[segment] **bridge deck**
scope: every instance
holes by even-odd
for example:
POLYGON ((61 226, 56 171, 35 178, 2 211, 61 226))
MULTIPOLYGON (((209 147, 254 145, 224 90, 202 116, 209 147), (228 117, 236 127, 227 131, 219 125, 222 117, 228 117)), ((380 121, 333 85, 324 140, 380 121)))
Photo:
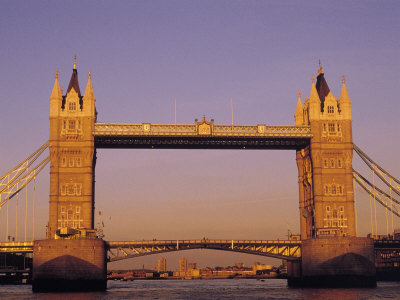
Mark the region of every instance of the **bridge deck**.
POLYGON ((309 126, 281 126, 259 125, 217 125, 204 121, 193 124, 179 124, 175 125, 165 124, 152 124, 148 123, 136 124, 96 123, 95 128, 93 133, 95 141, 96 148, 134 148, 197 149, 298 149, 303 147, 308 144, 311 137, 311 131, 309 126))

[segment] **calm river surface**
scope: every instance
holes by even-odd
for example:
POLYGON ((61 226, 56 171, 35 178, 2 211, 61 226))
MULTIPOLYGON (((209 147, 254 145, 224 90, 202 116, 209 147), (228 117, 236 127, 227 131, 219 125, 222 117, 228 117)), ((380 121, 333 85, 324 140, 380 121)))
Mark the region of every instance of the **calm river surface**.
POLYGON ((240 280, 167 280, 163 281, 151 280, 139 280, 130 282, 108 281, 108 291, 100 293, 69 293, 57 294, 45 293, 33 294, 30 285, 0 285, 0 299, 69 299, 89 300, 94 299, 212 299, 325 299, 323 300, 336 299, 344 300, 351 299, 400 299, 400 282, 378 282, 378 287, 373 289, 290 289, 287 287, 286 280, 269 280, 261 281, 250 279, 244 279, 240 280))

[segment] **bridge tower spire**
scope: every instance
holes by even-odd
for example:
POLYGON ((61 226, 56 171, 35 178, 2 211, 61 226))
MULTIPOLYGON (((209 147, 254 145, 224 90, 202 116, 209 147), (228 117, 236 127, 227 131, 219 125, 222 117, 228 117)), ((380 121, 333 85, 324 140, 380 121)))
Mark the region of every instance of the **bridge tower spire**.
POLYGON ((96 116, 95 99, 90 74, 84 96, 81 95, 75 56, 72 74, 65 95, 62 95, 58 82, 58 72, 50 99, 50 134, 49 145, 51 161, 50 174, 50 211, 47 238, 56 239, 73 235, 87 235, 94 234, 94 167, 96 158, 94 146, 93 130, 96 116))

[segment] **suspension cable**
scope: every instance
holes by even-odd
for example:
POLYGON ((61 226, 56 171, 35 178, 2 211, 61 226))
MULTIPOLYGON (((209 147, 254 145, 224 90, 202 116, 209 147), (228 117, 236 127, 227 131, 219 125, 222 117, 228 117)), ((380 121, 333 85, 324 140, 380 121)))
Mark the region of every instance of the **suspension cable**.
POLYGON ((2 200, 0 198, 0 206, 4 205, 7 202, 12 198, 21 190, 28 184, 31 182, 34 177, 35 176, 40 173, 43 169, 50 161, 50 156, 48 156, 26 174, 21 177, 21 178, 14 182, 13 186, 9 187, 9 188, 6 192, 9 196, 10 194, 12 195, 7 197, 2 200))
POLYGON ((17 193, 16 204, 16 212, 15 227, 15 241, 19 240, 18 239, 18 207, 19 197, 19 193, 17 193))
MULTIPOLYGON (((385 178, 380 174, 379 171, 381 172, 395 182, 400 185, 400 180, 397 179, 390 174, 377 164, 369 157, 358 147, 354 144, 353 143, 353 147, 356 152, 360 157, 367 165, 371 170, 377 170, 378 172, 376 174, 387 186, 392 187, 393 185, 385 178)), ((395 187, 394 192, 400 196, 400 186, 395 185, 395 187)))
MULTIPOLYGON (((355 170, 353 168, 353 177, 359 178, 362 182, 366 183, 369 187, 373 188, 374 186, 374 184, 369 181, 359 173, 355 170)), ((379 188, 377 187, 375 187, 375 190, 379 193, 383 195, 388 199, 390 199, 391 197, 392 196, 388 194, 379 188)), ((400 204, 400 201, 392 197, 393 198, 392 199, 395 203, 400 204)), ((356 181, 358 182, 357 179, 356 181)))
POLYGON ((47 142, 44 144, 32 154, 27 158, 11 170, 4 175, 0 177, 0 187, 5 186, 4 188, 0 190, 0 193, 11 184, 30 166, 34 163, 37 159, 47 148, 49 144, 49 142, 47 142), (7 184, 5 183, 4 182, 7 177, 9 180, 7 184), (16 173, 11 177, 11 180, 10 177, 12 173, 16 173))
POLYGON ((25 212, 24 229, 24 240, 26 243, 27 235, 27 223, 28 207, 28 187, 26 187, 25 192, 26 192, 25 195, 25 212))
POLYGON ((36 177, 34 177, 33 197, 32 212, 32 241, 34 241, 35 225, 35 207, 36 191, 36 177))
POLYGON ((374 181, 374 176, 375 172, 373 171, 372 170, 373 182, 373 192, 374 206, 375 222, 375 228, 376 236, 378 232, 377 227, 377 216, 376 199, 376 189, 374 181))
POLYGON ((370 207, 370 220, 371 230, 372 236, 374 236, 373 225, 373 215, 372 202, 371 193, 369 193, 370 207))
MULTIPOLYGON (((395 207, 393 208, 389 208, 391 207, 387 205, 381 197, 382 197, 380 193, 376 193, 375 198, 376 201, 385 207, 386 207, 397 216, 400 217, 400 214, 395 207)), ((360 177, 358 177, 356 173, 353 173, 353 175, 356 181, 370 196, 374 196, 374 195, 371 191, 371 187, 368 188, 365 184, 360 177)), ((375 190, 378 191, 378 189, 375 190)), ((372 208, 372 203, 371 206, 372 208)), ((372 219, 372 217, 370 218, 372 219)), ((372 220, 371 221, 372 224, 372 220)))
POLYGON ((353 182, 354 204, 355 220, 355 232, 357 237, 357 226, 358 228, 357 219, 357 215, 356 198, 356 189, 355 180, 353 177, 353 182))

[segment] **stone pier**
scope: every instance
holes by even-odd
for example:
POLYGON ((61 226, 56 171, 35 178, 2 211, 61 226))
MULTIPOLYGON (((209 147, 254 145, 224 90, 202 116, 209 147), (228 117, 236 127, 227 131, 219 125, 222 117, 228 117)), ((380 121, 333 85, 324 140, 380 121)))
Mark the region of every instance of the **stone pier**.
POLYGON ((34 242, 33 265, 32 288, 34 292, 52 292, 93 291, 105 291, 107 286, 106 275, 106 250, 104 241, 99 239, 53 239, 51 240, 42 240, 34 242))
POLYGON ((294 287, 376 287, 376 273, 374 261, 374 247, 373 240, 368 238, 350 237, 337 237, 335 238, 327 238, 309 239, 302 242, 302 259, 301 263, 288 268, 288 285, 294 287))

